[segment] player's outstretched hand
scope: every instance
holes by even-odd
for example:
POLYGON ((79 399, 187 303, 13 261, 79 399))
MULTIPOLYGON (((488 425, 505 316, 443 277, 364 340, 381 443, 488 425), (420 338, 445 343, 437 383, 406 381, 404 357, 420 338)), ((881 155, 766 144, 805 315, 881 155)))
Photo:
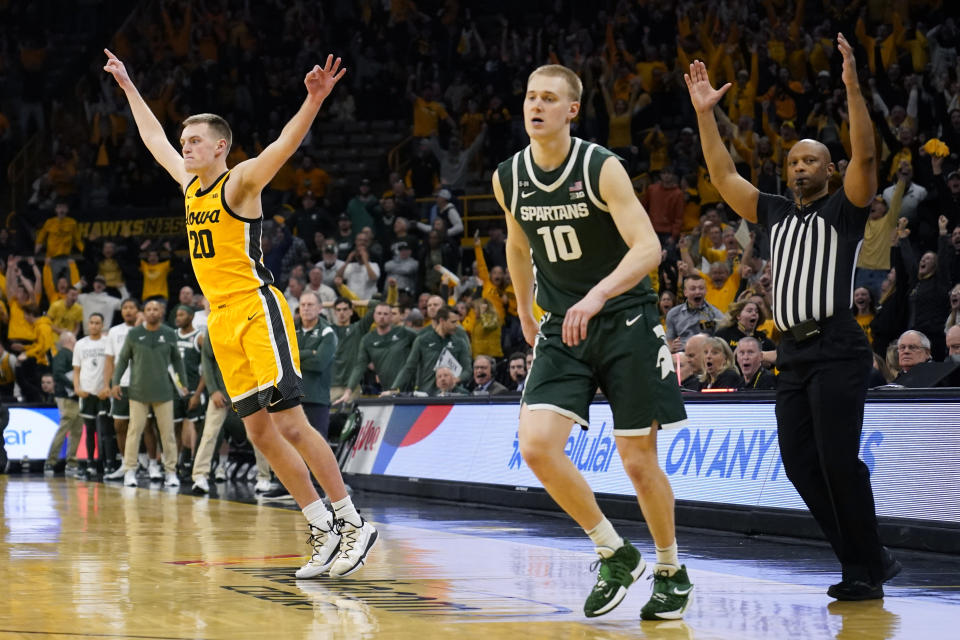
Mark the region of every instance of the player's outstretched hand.
POLYGON ((115 79, 121 88, 125 90, 132 88, 134 86, 127 72, 123 63, 108 49, 104 49, 104 52, 107 56, 108 60, 103 69, 111 74, 115 79))
POLYGON ((838 48, 842 55, 842 79, 845 86, 858 85, 858 78, 855 59, 852 47, 842 33, 838 33, 837 38, 838 48))
POLYGON ((335 60, 331 53, 327 58, 326 63, 322 69, 318 64, 306 75, 304 82, 311 98, 320 101, 324 100, 331 92, 336 84, 343 76, 346 72, 346 67, 340 68, 341 62, 341 58, 337 57, 335 60))
POLYGON ((715 91, 710 83, 705 64, 699 60, 695 60, 689 67, 689 73, 683 75, 688 89, 692 103, 697 113, 706 113, 712 110, 717 103, 732 85, 727 83, 715 91))

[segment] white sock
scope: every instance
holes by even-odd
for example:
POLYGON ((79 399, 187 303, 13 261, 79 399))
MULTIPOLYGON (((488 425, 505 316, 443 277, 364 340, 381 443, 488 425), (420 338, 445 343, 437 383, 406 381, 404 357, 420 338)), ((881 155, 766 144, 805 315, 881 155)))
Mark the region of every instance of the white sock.
POLYGON ((660 571, 666 571, 668 575, 672 576, 680 567, 680 563, 678 557, 678 547, 675 540, 670 546, 663 548, 656 547, 656 563, 655 570, 660 571))
POLYGON ((362 525, 362 520, 353 504, 349 495, 340 500, 332 504, 336 518, 350 523, 358 527, 362 525))
POLYGON ((623 538, 617 534, 609 520, 604 517, 592 530, 584 530, 594 543, 598 554, 605 558, 609 557, 624 544, 623 538))
POLYGON ((302 511, 308 522, 312 525, 322 529, 328 529, 332 518, 331 514, 324 504, 320 498, 302 509, 302 511))

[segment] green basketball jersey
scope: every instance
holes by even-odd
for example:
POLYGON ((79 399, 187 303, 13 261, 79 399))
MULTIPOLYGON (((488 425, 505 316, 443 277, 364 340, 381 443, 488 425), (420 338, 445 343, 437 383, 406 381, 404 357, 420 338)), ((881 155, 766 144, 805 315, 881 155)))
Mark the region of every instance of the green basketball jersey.
POLYGON ((181 330, 176 329, 177 343, 186 372, 187 380, 183 381, 186 387, 192 391, 196 390, 199 383, 201 362, 201 351, 197 343, 200 332, 198 329, 186 334, 181 334, 181 330))
MULTIPOLYGON (((531 249, 536 285, 536 300, 539 306, 550 313, 562 316, 601 280, 613 271, 627 252, 628 248, 599 193, 599 177, 603 163, 614 154, 601 146, 573 137, 568 157, 556 170, 545 172, 534 164, 531 147, 527 147, 499 165, 498 174, 506 205, 527 236, 531 249)), ((647 276, 635 287, 607 302, 601 313, 610 313, 658 299, 647 276)))

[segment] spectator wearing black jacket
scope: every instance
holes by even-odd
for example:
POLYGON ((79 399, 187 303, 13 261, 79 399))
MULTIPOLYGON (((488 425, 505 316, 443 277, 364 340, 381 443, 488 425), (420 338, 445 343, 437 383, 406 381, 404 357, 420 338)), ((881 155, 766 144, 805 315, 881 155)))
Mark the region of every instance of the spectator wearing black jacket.
POLYGON ((747 336, 739 339, 736 347, 735 356, 738 366, 743 377, 740 389, 746 391, 753 390, 774 390, 776 386, 776 376, 762 366, 762 357, 761 344, 755 337, 747 336))
POLYGON ((945 216, 948 220, 951 229, 955 226, 960 225, 960 171, 954 170, 944 177, 943 170, 944 157, 932 156, 931 161, 933 175, 931 184, 936 192, 935 208, 939 215, 945 216))
POLYGON ((939 226, 938 253, 938 269, 942 270, 946 279, 951 285, 960 283, 960 219, 952 225, 946 216, 941 215, 938 222, 939 226))
POLYGON ((434 193, 435 186, 439 180, 439 163, 430 150, 429 140, 422 140, 410 165, 406 178, 407 185, 413 188, 414 193, 416 198, 428 197, 434 193))
POLYGON ((703 351, 703 358, 704 372, 701 378, 703 385, 702 389, 738 389, 742 387, 744 382, 736 366, 733 353, 726 341, 717 337, 709 337, 703 351))
POLYGON ((301 208, 295 211, 286 222, 286 226, 305 242, 309 251, 313 252, 323 248, 316 246, 316 232, 321 232, 324 237, 330 237, 334 230, 331 213, 319 203, 312 191, 307 190, 301 198, 301 208))
POLYGON ((938 255, 932 251, 925 252, 917 262, 910 242, 905 239, 900 241, 900 247, 907 270, 909 280, 908 307, 908 327, 922 333, 930 338, 932 356, 937 360, 942 360, 945 350, 943 324, 949 310, 948 294, 950 287, 947 270, 938 268, 938 255))

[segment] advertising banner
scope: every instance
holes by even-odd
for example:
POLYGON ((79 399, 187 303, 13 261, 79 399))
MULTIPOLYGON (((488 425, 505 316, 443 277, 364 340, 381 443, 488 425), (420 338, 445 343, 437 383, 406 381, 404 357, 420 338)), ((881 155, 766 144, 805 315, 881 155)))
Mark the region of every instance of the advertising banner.
POLYGON ((6 451, 10 460, 17 460, 26 457, 30 459, 46 459, 49 448, 59 424, 59 411, 55 408, 14 408, 9 408, 10 420, 8 425, 3 434, 6 451))
MULTIPOLYGON (((383 405, 362 407, 363 427, 344 469, 348 472, 526 487, 541 487, 520 454, 517 433, 518 405, 383 405)), ((747 506, 806 509, 781 467, 773 403, 687 403, 687 425, 657 434, 659 461, 669 478, 677 499, 747 506)), ((926 403, 875 402, 867 404, 860 456, 870 471, 879 515, 960 523, 960 459, 942 452, 960 450, 960 402, 932 402, 926 403)), ((623 470, 612 431, 612 416, 608 404, 592 404, 589 430, 573 427, 564 450, 597 493, 633 496, 633 488, 623 470)))

